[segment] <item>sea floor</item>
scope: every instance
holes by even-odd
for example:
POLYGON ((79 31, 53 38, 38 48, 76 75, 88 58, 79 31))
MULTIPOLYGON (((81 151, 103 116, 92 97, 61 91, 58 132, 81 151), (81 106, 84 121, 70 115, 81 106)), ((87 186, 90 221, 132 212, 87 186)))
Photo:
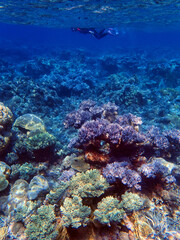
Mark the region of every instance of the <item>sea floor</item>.
POLYGON ((180 239, 180 228, 179 189, 180 177, 179 173, 180 165, 180 99, 180 58, 177 52, 170 48, 162 49, 122 49, 94 52, 84 48, 70 49, 63 49, 55 48, 51 51, 34 46, 31 50, 26 45, 0 49, 0 155, 0 239, 28 239, 32 240, 51 239, 99 239, 128 239, 180 239))

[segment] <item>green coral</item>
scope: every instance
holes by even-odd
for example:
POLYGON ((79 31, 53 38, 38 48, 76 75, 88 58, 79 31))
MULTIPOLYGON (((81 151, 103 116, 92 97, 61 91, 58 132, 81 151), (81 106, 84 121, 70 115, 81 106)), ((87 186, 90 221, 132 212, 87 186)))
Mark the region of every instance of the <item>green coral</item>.
POLYGON ((122 195, 121 207, 123 207, 126 212, 138 211, 139 210, 144 208, 145 206, 145 204, 146 200, 142 198, 137 194, 129 192, 126 192, 126 193, 122 195))
POLYGON ((45 240, 43 239, 50 240, 55 240, 58 234, 58 231, 56 231, 56 220, 54 212, 54 208, 52 205, 48 205, 46 206, 44 205, 37 209, 37 214, 35 214, 31 215, 30 220, 26 226, 26 228, 25 232, 28 238, 28 240, 45 240))
POLYGON ((94 170, 87 170, 86 172, 78 173, 72 177, 72 178, 70 182, 70 186, 69 188, 71 195, 77 195, 83 198, 87 197, 89 198, 98 197, 103 194, 105 190, 109 187, 109 185, 106 180, 100 173, 97 169, 92 169, 94 170))
POLYGON ((73 196, 73 198, 69 198, 67 197, 64 202, 63 206, 61 206, 62 218, 62 222, 63 226, 68 227, 70 226, 74 228, 78 228, 81 226, 86 226, 89 220, 89 218, 88 218, 91 212, 91 211, 90 207, 86 206, 85 207, 82 203, 82 198, 81 198, 78 196, 73 196))
POLYGON ((4 174, 0 171, 0 191, 2 191, 6 189, 9 183, 4 174))
POLYGON ((24 202, 25 203, 20 203, 16 208, 14 211, 14 215, 15 221, 19 222, 20 221, 24 221, 28 215, 32 213, 32 211, 34 211, 38 206, 38 204, 36 202, 28 201, 26 203, 24 202))
POLYGON ((121 207, 121 205, 119 201, 115 198, 111 196, 109 196, 107 197, 102 199, 101 202, 98 203, 98 206, 94 213, 95 219, 96 220, 97 220, 102 224, 104 224, 110 226, 110 224, 114 222, 118 223, 123 219, 125 212, 121 207))
POLYGON ((41 149, 45 149, 50 147, 54 147, 56 142, 56 141, 54 136, 45 131, 41 132, 43 131, 32 131, 28 137, 27 139, 27 143, 30 147, 31 151, 33 151, 41 149))
POLYGON ((43 132, 39 130, 35 130, 37 131, 32 131, 27 134, 20 135, 17 140, 14 148, 18 154, 19 155, 27 155, 32 158, 38 157, 36 158, 38 158, 50 156, 53 152, 55 147, 56 141, 55 137, 47 132, 45 131, 43 132))
POLYGON ((21 179, 28 180, 33 176, 35 175, 37 171, 31 163, 27 163, 27 161, 25 164, 21 165, 19 169, 20 177, 21 179))

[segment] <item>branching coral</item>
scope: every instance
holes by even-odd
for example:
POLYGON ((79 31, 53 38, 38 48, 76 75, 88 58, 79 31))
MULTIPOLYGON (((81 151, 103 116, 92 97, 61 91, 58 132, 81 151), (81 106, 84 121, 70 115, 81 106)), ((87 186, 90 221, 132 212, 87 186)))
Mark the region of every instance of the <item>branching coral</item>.
POLYGON ((111 226, 111 223, 118 223, 123 219, 125 212, 122 208, 120 203, 119 200, 111 196, 104 198, 98 204, 97 208, 94 213, 95 219, 96 220, 98 220, 101 224, 105 224, 106 225, 111 226))
POLYGON ((62 218, 62 222, 63 226, 68 227, 78 228, 81 226, 86 226, 89 220, 89 218, 88 218, 91 212, 91 211, 90 207, 82 205, 82 199, 78 196, 73 196, 73 198, 66 198, 64 202, 63 206, 61 206, 62 218))
POLYGON ((109 187, 109 185, 106 180, 100 173, 98 170, 94 169, 95 170, 87 170, 86 172, 78 173, 72 177, 71 181, 70 182, 70 186, 69 188, 71 195, 77 195, 83 198, 87 198, 98 197, 103 194, 105 190, 109 187))

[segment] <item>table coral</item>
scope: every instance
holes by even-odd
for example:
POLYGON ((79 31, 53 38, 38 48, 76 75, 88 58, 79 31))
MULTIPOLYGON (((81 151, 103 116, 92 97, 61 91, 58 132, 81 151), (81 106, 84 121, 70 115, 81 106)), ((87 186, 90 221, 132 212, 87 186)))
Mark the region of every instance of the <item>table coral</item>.
POLYGON ((98 197, 103 194, 105 190, 109 187, 109 185, 106 180, 100 173, 97 169, 93 169, 95 170, 87 170, 86 172, 78 173, 72 177, 71 181, 70 182, 70 186, 69 188, 71 195, 77 195, 83 198, 91 198, 98 197))
POLYGON ((102 199, 100 203, 99 201, 97 208, 94 212, 95 220, 97 220, 102 224, 108 225, 110 227, 112 223, 120 223, 124 216, 125 212, 122 208, 120 203, 118 199, 111 196, 109 196, 107 197, 102 199))
POLYGON ((90 207, 82 205, 82 198, 78 196, 74 195, 73 198, 65 198, 65 200, 64 202, 62 207, 61 205, 62 221, 63 226, 68 227, 78 228, 81 226, 86 226, 89 221, 89 218, 88 218, 91 212, 91 211, 90 207))

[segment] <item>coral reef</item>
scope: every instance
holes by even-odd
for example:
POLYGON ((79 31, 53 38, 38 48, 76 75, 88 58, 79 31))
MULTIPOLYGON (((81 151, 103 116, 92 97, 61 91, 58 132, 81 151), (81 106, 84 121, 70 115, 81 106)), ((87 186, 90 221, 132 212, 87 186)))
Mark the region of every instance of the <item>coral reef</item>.
POLYGON ((54 208, 52 205, 48 205, 48 206, 43 205, 37 209, 37 213, 36 214, 32 214, 28 223, 27 223, 25 232, 29 240, 42 240, 40 239, 54 240, 58 236, 58 232, 56 230, 56 220, 54 212, 54 208))
POLYGON ((105 190, 109 187, 109 185, 106 180, 100 173, 97 169, 92 169, 94 170, 88 170, 84 173, 78 173, 72 177, 71 181, 70 182, 70 186, 69 188, 71 195, 75 195, 79 196, 83 198, 91 198, 98 197, 103 194, 105 190))
POLYGON ((6 149, 9 144, 12 133, 11 135, 11 128, 13 120, 13 115, 11 111, 8 107, 4 106, 4 105, 1 101, 0 104, 0 153, 1 153, 6 149))
POLYGON ((180 150, 179 111, 179 68, 180 64, 176 54, 171 54, 167 49, 167 54, 159 54, 158 50, 148 53, 144 51, 117 49, 116 53, 97 53, 88 52, 84 49, 69 50, 53 49, 53 55, 49 54, 47 49, 42 48, 43 56, 39 55, 35 45, 33 51, 20 49, 14 55, 1 47, 1 61, 0 101, 5 102, 0 104, 0 206, 0 237, 6 239, 67 239, 71 240, 78 239, 122 239, 179 239, 180 230, 179 225, 180 207, 179 190, 180 176, 179 172, 180 150), (16 119, 13 125, 13 114, 16 119))
POLYGON ((8 187, 9 183, 5 176, 1 171, 0 174, 0 191, 2 191, 8 187))
POLYGON ((82 200, 80 196, 74 195, 73 198, 65 198, 63 205, 62 207, 61 205, 62 221, 62 225, 68 227, 70 226, 74 228, 78 228, 81 226, 86 226, 89 220, 89 218, 88 218, 91 212, 91 210, 88 206, 84 206, 82 203, 82 200))
POLYGON ((139 210, 144 208, 148 206, 148 204, 147 199, 144 199, 141 195, 141 197, 137 194, 136 193, 126 192, 124 195, 123 193, 121 197, 122 199, 120 206, 124 208, 122 209, 124 209, 126 213, 134 211, 139 211, 139 210))
POLYGON ((117 182, 115 181, 119 180, 125 185, 126 185, 131 188, 133 187, 138 190, 141 190, 141 184, 142 178, 141 180, 141 175, 137 172, 128 168, 128 165, 130 165, 126 162, 113 162, 115 163, 107 164, 107 165, 103 170, 103 175, 107 180, 110 184, 117 182))
POLYGON ((111 196, 104 198, 98 204, 97 208, 94 212, 95 220, 97 220, 102 224, 108 225, 110 228, 111 224, 112 223, 119 223, 123 219, 125 212, 122 208, 119 201, 115 198, 111 196))
POLYGON ((17 131, 16 135, 17 137, 16 144, 15 142, 14 149, 15 153, 20 157, 24 155, 27 155, 27 157, 38 159, 44 159, 48 158, 52 154, 53 154, 56 142, 56 141, 55 137, 47 132, 46 132, 44 123, 43 122, 40 118, 35 115, 31 114, 26 114, 17 118, 13 126, 17 131))
POLYGON ((28 199, 33 200, 37 198, 39 196, 43 194, 45 194, 49 192, 49 186, 48 182, 44 176, 38 175, 34 177, 33 178, 30 182, 29 187, 29 189, 27 193, 28 197, 28 199))
POLYGON ((35 175, 37 171, 36 170, 34 167, 31 163, 27 163, 27 162, 23 164, 19 167, 19 172, 20 176, 19 176, 21 179, 28 180, 35 175))

